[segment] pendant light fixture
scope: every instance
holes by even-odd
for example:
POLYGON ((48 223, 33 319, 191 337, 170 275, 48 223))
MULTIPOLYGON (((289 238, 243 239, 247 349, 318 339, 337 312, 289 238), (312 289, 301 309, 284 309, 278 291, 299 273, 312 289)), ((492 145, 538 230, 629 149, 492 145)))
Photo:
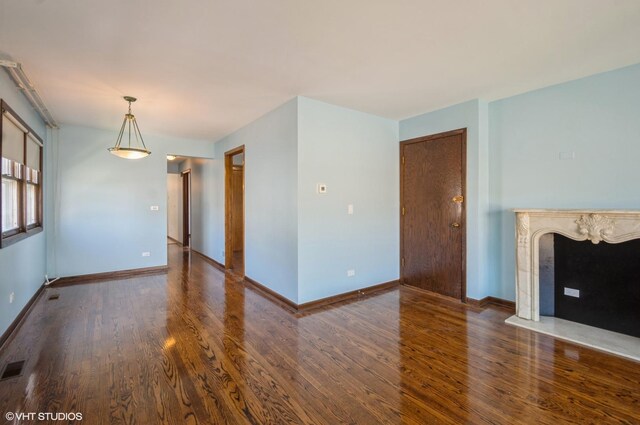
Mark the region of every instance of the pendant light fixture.
POLYGON ((136 159, 143 158, 151 154, 144 143, 135 117, 131 111, 131 103, 137 100, 135 97, 128 96, 124 96, 124 100, 129 103, 128 113, 126 114, 118 136, 117 141, 114 147, 108 149, 109 152, 119 157, 127 159, 136 159), (125 148, 121 146, 125 130, 127 130, 128 136, 128 143, 125 148), (132 148, 132 132, 135 144, 132 148))

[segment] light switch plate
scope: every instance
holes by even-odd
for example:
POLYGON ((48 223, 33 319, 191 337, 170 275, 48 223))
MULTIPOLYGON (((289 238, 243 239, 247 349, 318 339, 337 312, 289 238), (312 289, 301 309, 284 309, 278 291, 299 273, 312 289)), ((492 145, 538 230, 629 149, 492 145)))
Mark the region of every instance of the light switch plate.
POLYGON ((318 183, 317 186, 317 193, 319 194, 323 194, 327 193, 327 185, 323 183, 318 183))
POLYGON ((157 211, 159 210, 159 206, 151 206, 150 209, 152 211, 157 211))
POLYGON ((566 151, 564 152, 560 152, 559 154, 559 158, 562 160, 574 160, 575 158, 575 152, 573 151, 566 151))
POLYGON ((349 215, 353 215, 354 213, 354 209, 353 204, 349 204, 348 207, 348 213, 349 215))

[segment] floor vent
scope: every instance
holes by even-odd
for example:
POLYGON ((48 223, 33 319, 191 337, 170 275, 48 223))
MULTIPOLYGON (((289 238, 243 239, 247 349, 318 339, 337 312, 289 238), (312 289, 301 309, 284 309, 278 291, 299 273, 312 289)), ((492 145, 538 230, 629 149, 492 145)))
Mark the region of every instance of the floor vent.
POLYGON ((48 300, 55 300, 59 299, 60 295, 58 294, 53 294, 49 296, 48 300))
POLYGON ((3 380, 22 375, 22 370, 25 362, 23 359, 22 361, 18 361, 7 364, 4 369, 0 378, 0 380, 3 380))

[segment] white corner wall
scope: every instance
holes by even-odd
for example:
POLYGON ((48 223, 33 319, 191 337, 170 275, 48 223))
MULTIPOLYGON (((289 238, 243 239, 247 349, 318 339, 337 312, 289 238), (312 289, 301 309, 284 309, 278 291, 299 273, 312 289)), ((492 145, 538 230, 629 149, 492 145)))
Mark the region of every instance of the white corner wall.
POLYGON ((298 303, 303 303, 399 279, 399 167, 398 122, 307 98, 299 97, 298 102, 299 115, 298 159, 298 303), (316 187, 318 183, 327 184, 327 194, 317 194, 316 187), (355 276, 347 277, 347 270, 355 270, 355 276), (353 215, 348 215, 348 205, 353 205, 353 215))
POLYGON ((245 145, 245 275, 296 303, 302 303, 398 279, 399 219, 398 122, 304 98, 299 96, 216 143, 215 161, 191 162, 193 184, 193 248, 224 264, 224 152, 245 145), (328 184, 329 192, 322 196, 316 195, 316 186, 319 182, 328 184), (354 204, 354 215, 347 215, 347 206, 354 204), (347 269, 354 269, 357 275, 347 278, 347 269))
POLYGON ((191 161, 192 175, 192 244, 194 249, 224 264, 225 235, 224 227, 224 153, 244 144, 245 153, 245 275, 294 302, 298 301, 297 270, 297 100, 295 98, 215 143, 215 161, 191 161))

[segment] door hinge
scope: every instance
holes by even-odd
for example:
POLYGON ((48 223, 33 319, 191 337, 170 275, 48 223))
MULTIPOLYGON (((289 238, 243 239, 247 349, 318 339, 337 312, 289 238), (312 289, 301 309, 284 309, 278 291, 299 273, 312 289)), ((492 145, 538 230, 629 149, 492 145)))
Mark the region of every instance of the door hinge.
POLYGON ((405 157, 403 156, 402 155, 401 160, 401 161, 404 166, 405 162, 405 157))
POLYGON ((403 256, 401 259, 401 266, 404 267, 405 265, 405 259, 403 256))
POLYGON ((405 213, 405 209, 403 206, 401 209, 401 213, 404 217, 405 213))

